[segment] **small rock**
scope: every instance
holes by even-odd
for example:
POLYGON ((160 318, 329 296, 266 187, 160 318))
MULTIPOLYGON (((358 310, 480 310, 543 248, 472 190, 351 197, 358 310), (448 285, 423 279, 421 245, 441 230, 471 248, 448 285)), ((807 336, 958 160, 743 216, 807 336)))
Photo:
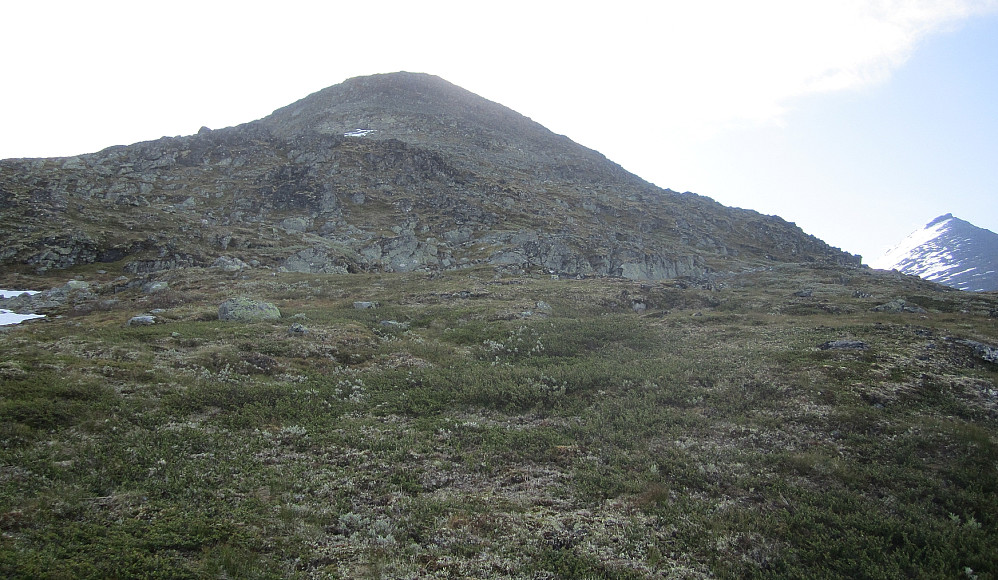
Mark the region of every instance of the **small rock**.
POLYGON ((383 320, 379 322, 381 326, 390 328, 407 329, 410 327, 409 322, 401 322, 393 320, 383 320))
POLYGON ((537 312, 544 314, 550 314, 554 311, 551 305, 544 301, 538 301, 535 308, 537 312))
POLYGON ((289 334, 298 334, 303 335, 308 334, 308 329, 303 325, 299 323, 293 323, 289 329, 289 334))
POLYGON ((647 305, 643 302, 637 301, 633 301, 631 306, 633 311, 637 313, 643 313, 647 309, 647 305))
POLYGON ((817 347, 822 350, 827 350, 831 349, 836 350, 864 350, 869 348, 868 344, 864 342, 856 340, 837 340, 825 342, 817 347))
POLYGON ((356 309, 370 309, 378 307, 378 302, 367 301, 355 301, 352 306, 356 309))
POLYGON ((155 316, 149 315, 138 315, 140 316, 135 316, 130 319, 127 324, 129 326, 143 326, 152 325, 156 324, 156 320, 155 316))

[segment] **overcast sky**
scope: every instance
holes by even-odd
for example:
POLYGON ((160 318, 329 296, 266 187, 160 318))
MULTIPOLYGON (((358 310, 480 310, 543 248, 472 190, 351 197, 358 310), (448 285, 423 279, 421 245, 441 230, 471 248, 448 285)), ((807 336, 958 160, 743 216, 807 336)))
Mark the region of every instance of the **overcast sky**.
POLYGON ((518 111, 613 160, 659 186, 706 195, 728 205, 779 215, 831 244, 870 260, 934 217, 947 212, 998 232, 998 0, 802 0, 613 2, 379 2, 225 1, 121 2, 76 0, 69 2, 4 2, 0 51, 5 55, 0 87, 0 158, 64 156, 171 135, 192 134, 202 126, 220 128, 256 119, 311 93, 354 76, 405 70, 433 74, 518 111))

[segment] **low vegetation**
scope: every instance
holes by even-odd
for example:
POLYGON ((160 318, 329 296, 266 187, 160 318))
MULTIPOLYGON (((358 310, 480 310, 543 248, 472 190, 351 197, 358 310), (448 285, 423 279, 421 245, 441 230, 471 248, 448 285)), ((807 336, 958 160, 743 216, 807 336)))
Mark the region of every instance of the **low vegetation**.
MULTIPOLYGON (((998 554, 998 368, 961 340, 998 345, 998 295, 962 293, 891 274, 845 267, 777 266, 702 281, 553 280, 547 275, 498 276, 488 269, 444 273, 315 275, 180 269, 158 275, 170 288, 148 294, 114 280, 121 272, 80 271, 98 295, 0 333, 0 576, 11 578, 745 578, 996 578, 998 554), (218 304, 239 295, 276 304, 282 318, 244 323, 218 321, 218 304), (870 311, 898 297, 927 310, 924 314, 870 311), (155 315, 156 325, 128 326, 131 316, 155 315), (375 302, 375 308, 354 308, 355 301, 375 302)), ((2 285, 58 286, 66 280, 7 274, 2 285)))

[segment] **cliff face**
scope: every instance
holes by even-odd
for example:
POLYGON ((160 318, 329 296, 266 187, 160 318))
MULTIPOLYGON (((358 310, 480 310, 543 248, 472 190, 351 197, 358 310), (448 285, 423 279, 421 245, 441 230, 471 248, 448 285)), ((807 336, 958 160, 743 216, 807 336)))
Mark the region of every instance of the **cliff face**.
POLYGON ((504 107, 429 75, 397 73, 357 78, 315 93, 258 121, 215 131, 204 128, 196 135, 155 140, 68 158, 3 160, 0 164, 0 263, 43 271, 96 262, 123 262, 125 270, 136 272, 241 261, 247 265, 313 272, 448 270, 486 262, 507 271, 542 270, 568 275, 663 279, 768 262, 820 261, 858 265, 860 259, 830 247, 779 218, 721 206, 708 198, 656 188, 603 157, 504 107))

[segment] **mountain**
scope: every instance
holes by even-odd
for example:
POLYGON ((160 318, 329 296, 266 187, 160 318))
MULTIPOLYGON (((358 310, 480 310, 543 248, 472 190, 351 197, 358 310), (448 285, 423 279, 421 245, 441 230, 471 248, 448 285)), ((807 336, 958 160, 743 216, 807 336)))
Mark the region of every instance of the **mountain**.
POLYGON ((428 75, 397 74, 351 79, 248 124, 58 159, 0 161, 0 288, 39 291, 0 301, 0 309, 44 315, 0 329, 0 578, 493 578, 994 578, 998 544, 998 293, 969 293, 894 271, 870 269, 783 220, 654 187, 590 150, 498 105, 428 75))
POLYGON ((998 291, 998 234, 976 226, 949 213, 936 218, 920 229, 913 232, 893 248, 871 263, 874 268, 893 269, 962 290, 979 291, 998 291))
POLYGON ((831 247, 778 217, 725 207, 705 197, 658 188, 592 151, 511 110, 430 75, 404 72, 355 78, 317 92, 258 121, 219 130, 202 129, 195 135, 164 138, 67 158, 3 160, 0 165, 0 265, 41 272, 93 263, 120 263, 125 272, 144 273, 188 266, 261 267, 301 272, 377 272, 458 269, 486 263, 506 272, 539 271, 575 276, 614 276, 635 279, 668 279, 779 262, 859 263, 859 258, 831 247))

